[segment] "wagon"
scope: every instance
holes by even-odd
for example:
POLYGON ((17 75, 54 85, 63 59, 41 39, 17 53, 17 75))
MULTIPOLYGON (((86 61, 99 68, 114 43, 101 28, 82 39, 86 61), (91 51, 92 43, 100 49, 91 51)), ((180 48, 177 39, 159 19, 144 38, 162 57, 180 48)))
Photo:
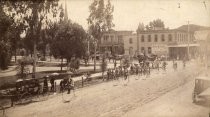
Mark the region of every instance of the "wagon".
POLYGON ((192 98, 193 102, 197 102, 199 99, 203 99, 206 100, 210 99, 210 77, 196 77, 195 80, 195 84, 193 93, 192 98))

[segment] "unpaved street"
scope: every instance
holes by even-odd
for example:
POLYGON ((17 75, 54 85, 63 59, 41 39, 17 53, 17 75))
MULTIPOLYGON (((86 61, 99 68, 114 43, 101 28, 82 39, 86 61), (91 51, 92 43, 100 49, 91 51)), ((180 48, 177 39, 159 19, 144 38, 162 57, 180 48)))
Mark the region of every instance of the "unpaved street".
MULTIPOLYGON (((144 107, 157 100, 161 100, 154 104, 156 108, 160 105, 161 101, 166 105, 171 105, 168 100, 172 99, 172 104, 176 96, 180 98, 184 95, 184 101, 191 101, 191 97, 188 96, 189 91, 192 91, 192 82, 198 71, 200 72, 201 68, 191 63, 184 69, 181 67, 176 71, 173 70, 171 65, 168 65, 168 70, 165 72, 161 70, 158 73, 157 70, 152 71, 151 76, 147 78, 141 76, 137 81, 135 76, 130 76, 130 80, 125 87, 124 83, 126 83, 121 79, 120 81, 116 81, 104 82, 104 83, 76 90, 76 96, 64 94, 64 99, 71 99, 71 101, 67 103, 64 103, 61 94, 51 95, 47 101, 37 102, 32 103, 25 105, 18 105, 5 111, 8 117, 44 117, 48 116, 53 117, 107 117, 114 116, 112 117, 129 116, 138 116, 140 112, 144 112, 139 108, 143 107, 147 110, 148 108, 144 107), (166 99, 160 99, 163 97, 169 94, 177 89, 181 87, 188 87, 189 84, 191 84, 187 90, 187 97, 182 93, 185 93, 185 90, 178 92, 177 95, 170 96, 166 96, 166 99)), ((174 105, 181 109, 182 108, 176 105, 180 104, 175 102, 174 105)), ((184 111, 183 109, 183 113, 191 111, 184 111)), ((155 111, 150 107, 151 111, 155 111)), ((151 113, 148 110, 146 113, 151 113)), ((173 115, 177 115, 174 112, 173 115)), ((164 115, 159 114, 163 117, 164 115)), ((201 112, 203 111, 201 107, 201 112)), ((193 110, 192 114, 195 112, 193 110)), ((166 106, 163 109, 168 107, 166 106)))

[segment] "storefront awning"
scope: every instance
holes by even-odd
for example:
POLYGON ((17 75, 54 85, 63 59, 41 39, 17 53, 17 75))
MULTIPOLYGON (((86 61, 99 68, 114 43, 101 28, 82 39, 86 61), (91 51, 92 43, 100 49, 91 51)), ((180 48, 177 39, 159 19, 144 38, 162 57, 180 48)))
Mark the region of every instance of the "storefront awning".
MULTIPOLYGON (((178 44, 176 45, 168 45, 168 47, 188 47, 188 44, 178 44)), ((197 47, 201 45, 198 44, 189 44, 189 47, 197 47)))

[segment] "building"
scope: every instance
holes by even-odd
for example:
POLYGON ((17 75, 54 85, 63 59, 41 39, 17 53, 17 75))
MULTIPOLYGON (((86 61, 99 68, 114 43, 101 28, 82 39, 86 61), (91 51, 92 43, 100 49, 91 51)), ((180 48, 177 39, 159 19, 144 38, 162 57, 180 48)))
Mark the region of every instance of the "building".
POLYGON ((195 31, 195 33, 194 33, 197 43, 201 46, 199 48, 199 52, 201 56, 205 55, 206 53, 210 54, 210 30, 201 30, 199 31, 195 31))
POLYGON ((188 40, 188 32, 180 30, 175 29, 173 30, 152 30, 142 31, 137 34, 133 34, 125 36, 124 43, 125 54, 132 56, 134 56, 140 54, 144 54, 149 55, 154 54, 160 56, 167 56, 171 58, 179 58, 181 59, 187 56, 188 54, 188 46, 189 48, 189 52, 191 56, 195 56, 194 54, 197 49, 198 44, 195 43, 195 39, 192 31, 189 34, 189 43, 188 40))
POLYGON ((124 54, 124 39, 126 35, 131 35, 132 33, 132 31, 119 31, 111 30, 109 31, 104 33, 100 41, 99 42, 99 47, 100 53, 101 53, 105 54, 104 53, 108 55, 109 53, 109 55, 112 54, 124 54))

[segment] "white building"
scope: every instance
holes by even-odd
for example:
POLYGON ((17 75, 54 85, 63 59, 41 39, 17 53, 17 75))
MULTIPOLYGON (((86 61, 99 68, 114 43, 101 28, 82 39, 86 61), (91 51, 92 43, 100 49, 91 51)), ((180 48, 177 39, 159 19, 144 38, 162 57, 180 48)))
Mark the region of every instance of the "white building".
POLYGON ((198 44, 195 43, 195 39, 192 32, 190 32, 189 37, 189 43, 188 40, 188 34, 186 31, 178 30, 151 30, 147 31, 141 31, 141 32, 137 34, 133 34, 125 36, 124 43, 125 54, 127 55, 134 56, 140 54, 140 53, 148 55, 153 54, 155 54, 159 56, 163 55, 168 56, 171 58, 182 58, 186 56, 188 52, 188 46, 189 48, 189 52, 193 57, 194 55, 194 54, 198 45, 198 44))

